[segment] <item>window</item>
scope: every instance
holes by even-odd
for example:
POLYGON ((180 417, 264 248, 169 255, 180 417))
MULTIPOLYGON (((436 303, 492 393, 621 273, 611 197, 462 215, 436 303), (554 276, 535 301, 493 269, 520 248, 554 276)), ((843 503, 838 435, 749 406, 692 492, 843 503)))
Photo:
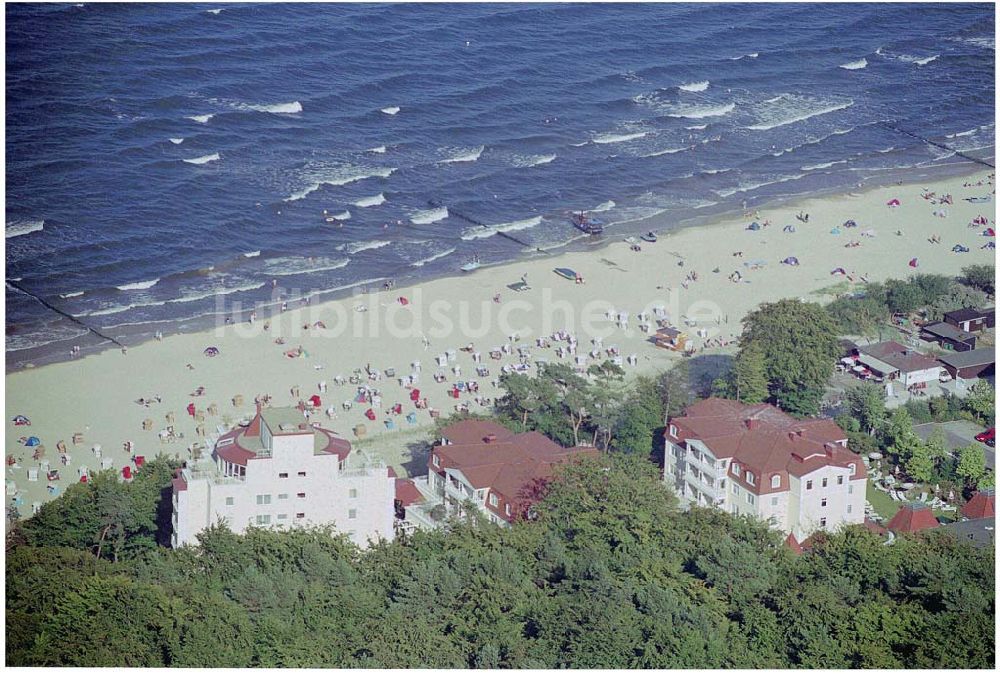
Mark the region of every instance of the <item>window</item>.
POLYGON ((305 513, 301 512, 297 513, 296 514, 296 519, 301 519, 305 518, 305 513))
POLYGON ((812 480, 808 480, 806 483, 806 489, 808 490, 812 490, 813 486, 813 484, 812 480))
POLYGON ((348 519, 356 519, 357 517, 357 510, 355 509, 350 509, 348 513, 348 519))
POLYGON ((357 498, 358 494, 356 488, 353 488, 349 490, 349 497, 352 498, 357 498))
POLYGON ((842 485, 843 483, 843 477, 844 476, 841 475, 837 476, 837 483, 838 485, 842 485))
POLYGON ((848 514, 852 513, 852 505, 847 505, 847 507, 846 511, 848 514))
POLYGON ((754 495, 748 492, 746 495, 747 504, 748 502, 750 505, 754 505, 755 501, 755 499, 754 495))
POLYGON ((306 496, 307 495, 303 492, 299 492, 298 494, 297 492, 297 498, 300 499, 304 499, 306 496))
POLYGON ((775 508, 778 504, 778 497, 771 497, 771 506, 775 508))
POLYGON ((225 501, 225 505, 228 506, 233 506, 234 504, 234 497, 226 497, 225 501))
POLYGON ((267 505, 271 503, 271 494, 258 494, 256 497, 256 501, 257 505, 267 505))
POLYGON ((277 517, 278 520, 286 520, 288 517, 288 515, 283 513, 282 514, 278 514, 277 517))
POLYGON ((498 504, 498 498, 496 494, 492 493, 491 493, 489 497, 489 501, 490 505, 496 507, 498 504))
POLYGON ((737 495, 739 488, 737 484, 737 483, 733 482, 732 485, 732 492, 737 495))
POLYGON ((297 474, 298 477, 306 477, 307 475, 308 474, 304 471, 299 471, 297 474))
POLYGON ((827 524, 827 520, 825 517, 820 519, 820 527, 822 528, 826 528, 827 524))
POLYGON ((271 519, 271 515, 256 515, 256 523, 259 525, 266 525, 270 523, 271 519))
POLYGON ((849 474, 853 476, 856 472, 856 464, 852 463, 848 466, 849 470, 849 474))
POLYGON ((848 494, 853 494, 853 485, 848 485, 848 494))
POLYGON ((278 495, 278 499, 281 500, 286 500, 290 497, 288 493, 283 493, 278 495))
POLYGON ((278 477, 283 479, 289 477, 289 474, 286 472, 282 472, 278 474, 278 477))
POLYGON ((753 472, 747 471, 746 474, 746 480, 749 484, 754 485, 755 483, 755 476, 753 472))
POLYGON ((507 516, 511 516, 511 507, 509 503, 505 505, 505 512, 507 516))
POLYGON ((732 472, 735 476, 739 476, 740 474, 740 465, 734 462, 732 465, 732 472))
POLYGON ((676 438, 677 436, 677 429, 675 425, 671 424, 669 427, 669 432, 670 436, 676 438))
POLYGON ((828 479, 824 477, 823 479, 822 477, 822 487, 825 488, 828 486, 828 479))
POLYGON ((827 505, 827 499, 825 498, 824 497, 821 501, 821 507, 826 507, 827 505))
POLYGON ((433 465, 439 468, 440 464, 439 456, 435 454, 433 457, 433 465))
POLYGON ((780 487, 780 481, 781 483, 780 476, 778 475, 773 475, 771 479, 771 486, 772 488, 776 488, 780 487))

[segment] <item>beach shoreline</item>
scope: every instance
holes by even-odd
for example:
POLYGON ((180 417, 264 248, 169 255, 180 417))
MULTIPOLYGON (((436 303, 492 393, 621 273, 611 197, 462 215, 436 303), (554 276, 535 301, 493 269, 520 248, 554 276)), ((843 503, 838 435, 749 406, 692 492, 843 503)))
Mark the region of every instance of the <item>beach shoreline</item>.
MULTIPOLYGON (((582 237, 543 249, 525 247, 515 253, 516 257, 482 266, 493 269, 516 265, 523 261, 548 257, 554 260, 564 255, 582 252, 598 252, 630 235, 637 235, 646 231, 654 231, 663 236, 690 229, 708 230, 741 215, 740 199, 733 197, 704 212, 678 221, 671 213, 662 213, 634 220, 620 222, 608 229, 603 237, 582 237)), ((953 177, 968 177, 984 170, 983 166, 968 160, 946 164, 930 164, 920 169, 910 167, 875 173, 865 177, 857 192, 844 192, 842 186, 837 185, 815 193, 760 196, 746 195, 748 209, 762 211, 795 206, 811 199, 863 194, 889 185, 917 185, 953 177)), ((80 358, 120 348, 109 341, 87 334, 81 338, 68 339, 5 353, 6 374, 26 369, 33 369, 71 360, 70 350, 74 346, 80 346, 80 358)), ((157 331, 164 335, 191 334, 213 330, 221 324, 226 314, 216 312, 192 318, 175 319, 127 324, 98 330, 130 348, 152 341, 157 331)), ((334 290, 312 289, 305 292, 293 291, 293 295, 284 298, 293 306, 299 304, 296 297, 308 297, 311 304, 322 304, 380 291, 378 282, 369 288, 370 281, 360 281, 345 288, 334 290)), ((462 278, 463 274, 456 269, 423 277, 412 270, 405 270, 403 285, 397 286, 399 290, 414 287, 436 280, 462 278)), ((232 314, 234 322, 245 320, 253 310, 260 314, 278 309, 282 300, 273 298, 267 302, 260 302, 232 314)))

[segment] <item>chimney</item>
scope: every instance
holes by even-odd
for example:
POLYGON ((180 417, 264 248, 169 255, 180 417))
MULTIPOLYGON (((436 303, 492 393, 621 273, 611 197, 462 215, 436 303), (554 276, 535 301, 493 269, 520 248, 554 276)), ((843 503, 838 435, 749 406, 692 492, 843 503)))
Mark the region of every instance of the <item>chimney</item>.
POLYGON ((760 422, 758 418, 750 417, 744 420, 745 425, 748 430, 753 430, 759 427, 760 422))
POLYGON ((483 439, 484 443, 489 444, 494 442, 498 439, 497 438, 495 434, 488 434, 490 435, 486 435, 483 439))

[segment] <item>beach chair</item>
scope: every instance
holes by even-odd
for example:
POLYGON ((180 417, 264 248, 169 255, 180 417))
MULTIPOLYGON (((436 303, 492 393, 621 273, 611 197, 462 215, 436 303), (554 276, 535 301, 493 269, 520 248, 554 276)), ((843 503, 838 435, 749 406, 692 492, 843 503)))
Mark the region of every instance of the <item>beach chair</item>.
POLYGON ((417 424, 417 418, 415 412, 411 412, 406 415, 406 420, 408 424, 413 425, 417 424))
POLYGON ((395 430, 396 427, 393 419, 386 419, 385 421, 384 419, 384 424, 387 430, 395 430))
POLYGON ((362 438, 366 436, 367 430, 366 426, 363 424, 357 424, 353 429, 353 433, 356 438, 362 438))
POLYGON ((83 444, 84 440, 84 436, 82 432, 77 432, 72 435, 72 444, 77 445, 83 444))

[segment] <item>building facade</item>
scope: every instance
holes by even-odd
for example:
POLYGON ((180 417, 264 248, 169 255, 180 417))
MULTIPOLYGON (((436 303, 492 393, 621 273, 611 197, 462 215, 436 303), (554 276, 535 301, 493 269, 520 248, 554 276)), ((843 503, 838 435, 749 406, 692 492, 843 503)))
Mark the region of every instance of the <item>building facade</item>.
POLYGON ((333 525, 361 547, 379 539, 392 539, 394 534, 395 479, 383 463, 352 450, 350 443, 327 430, 308 423, 302 413, 295 408, 261 409, 247 427, 239 427, 218 438, 210 458, 186 465, 173 481, 173 547, 197 543, 197 533, 221 521, 238 534, 253 526, 278 528, 300 526, 333 525))
POLYGON ((942 372, 942 366, 934 359, 916 350, 893 341, 887 341, 858 347, 856 355, 860 363, 883 378, 886 384, 897 382, 906 389, 923 387, 930 382, 938 382, 942 372))
POLYGON ((665 443, 664 479, 685 503, 716 507, 738 515, 749 515, 765 521, 801 541, 817 530, 834 531, 845 524, 863 524, 867 472, 861 458, 849 450, 845 433, 830 420, 797 420, 771 405, 747 405, 731 400, 711 398, 690 405, 681 416, 669 419, 665 443))

